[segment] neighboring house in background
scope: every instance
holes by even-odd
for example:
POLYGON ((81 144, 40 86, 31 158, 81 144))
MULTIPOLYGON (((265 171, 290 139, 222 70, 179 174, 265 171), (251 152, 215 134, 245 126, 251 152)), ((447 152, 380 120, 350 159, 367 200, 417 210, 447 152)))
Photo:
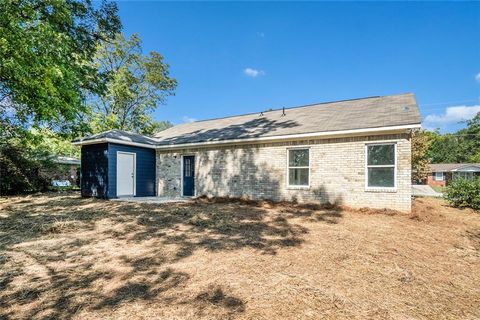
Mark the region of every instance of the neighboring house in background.
POLYGON ((446 186, 452 180, 458 178, 472 179, 475 177, 480 176, 480 163, 447 164, 444 163, 440 164, 430 164, 430 171, 427 177, 427 184, 433 186, 446 186))
POLYGON ((57 165, 50 169, 48 174, 51 176, 52 181, 52 185, 57 186, 79 186, 80 178, 80 160, 75 158, 62 156, 59 156, 52 160, 57 165))
POLYGON ((166 197, 199 196, 222 196, 306 202, 337 203, 355 207, 389 208, 406 211, 411 210, 411 132, 421 127, 420 115, 413 93, 316 104, 279 110, 181 124, 160 132, 154 138, 117 130, 112 130, 73 141, 77 145, 81 145, 82 178, 81 185, 82 195, 109 198, 125 196, 157 196, 166 197))

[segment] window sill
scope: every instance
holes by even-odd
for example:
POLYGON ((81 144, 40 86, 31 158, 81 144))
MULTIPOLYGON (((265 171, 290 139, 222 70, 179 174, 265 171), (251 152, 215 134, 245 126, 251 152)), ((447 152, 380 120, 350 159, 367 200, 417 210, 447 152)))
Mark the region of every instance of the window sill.
POLYGON ((287 186, 286 189, 289 190, 309 190, 310 188, 310 186, 287 186))
POLYGON ((395 188, 373 188, 369 187, 371 188, 365 188, 365 192, 380 193, 396 193, 397 191, 397 189, 395 188))

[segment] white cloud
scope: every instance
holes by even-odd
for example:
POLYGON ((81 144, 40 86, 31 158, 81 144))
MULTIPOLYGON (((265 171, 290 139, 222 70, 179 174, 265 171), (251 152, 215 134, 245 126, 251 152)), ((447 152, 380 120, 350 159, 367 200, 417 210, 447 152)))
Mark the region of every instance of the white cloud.
POLYGON ((462 121, 469 120, 473 118, 480 110, 480 105, 476 105, 474 106, 463 106, 447 107, 445 113, 440 115, 435 114, 431 114, 426 117, 424 121, 427 124, 426 127, 431 127, 436 124, 439 125, 444 125, 458 123, 462 121))
POLYGON ((182 120, 185 123, 189 123, 197 121, 197 119, 186 116, 184 116, 183 115, 182 120))
POLYGON ((480 82, 480 72, 476 74, 475 79, 476 81, 480 82))
POLYGON ((254 77, 265 75, 265 72, 263 70, 259 70, 251 68, 247 68, 243 70, 244 74, 250 77, 256 78, 254 77))

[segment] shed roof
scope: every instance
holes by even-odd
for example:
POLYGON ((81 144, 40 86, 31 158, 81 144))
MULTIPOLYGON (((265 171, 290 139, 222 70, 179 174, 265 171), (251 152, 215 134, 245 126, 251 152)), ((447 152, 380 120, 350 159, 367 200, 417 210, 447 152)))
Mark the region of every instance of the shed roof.
POLYGON ((131 142, 135 143, 151 145, 155 145, 156 141, 154 138, 134 133, 122 130, 113 129, 107 131, 92 135, 79 139, 75 139, 74 142, 86 142, 96 140, 101 140, 110 139, 117 140, 125 142, 131 142))

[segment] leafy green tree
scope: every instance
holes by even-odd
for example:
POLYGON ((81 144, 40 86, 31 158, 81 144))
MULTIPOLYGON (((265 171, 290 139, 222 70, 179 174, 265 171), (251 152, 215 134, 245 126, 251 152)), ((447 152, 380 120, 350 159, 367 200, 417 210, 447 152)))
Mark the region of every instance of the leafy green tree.
POLYGON ((14 116, 21 122, 32 120, 36 122, 71 120, 83 109, 83 100, 85 92, 102 92, 104 76, 90 63, 100 39, 109 40, 121 29, 116 4, 104 1, 96 5, 89 0, 0 0, 0 113, 4 118, 14 116))
POLYGON ((432 163, 456 163, 459 159, 463 158, 461 148, 462 139, 460 137, 453 134, 441 134, 437 132, 432 135, 432 141, 430 149, 428 153, 432 163))
POLYGON ((480 149, 477 149, 476 152, 470 155, 469 160, 470 163, 480 163, 480 149))
POLYGON ((57 133, 52 130, 48 128, 30 128, 29 133, 30 137, 26 141, 26 145, 29 149, 34 150, 42 150, 46 155, 47 153, 50 157, 63 156, 67 156, 79 158, 80 156, 80 149, 71 143, 72 137, 68 134, 57 133))
POLYGON ((0 143, 0 195, 13 194, 36 191, 45 191, 49 184, 49 177, 45 174, 46 170, 52 168, 53 164, 50 160, 51 154, 43 148, 32 147, 29 142, 34 140, 29 131, 18 131, 15 137, 11 137, 7 142, 0 143))
POLYGON ((143 134, 152 136, 159 132, 167 129, 173 127, 173 124, 169 121, 155 121, 153 120, 145 125, 142 129, 141 132, 143 134))
POLYGON ((464 141, 462 147, 464 155, 466 162, 480 162, 480 112, 472 119, 467 121, 467 127, 458 131, 458 134, 462 136, 464 141))
POLYGON ((415 181, 422 181, 426 179, 429 171, 430 160, 428 155, 428 151, 432 142, 432 134, 426 131, 422 130, 414 133, 412 139, 412 179, 415 181))
POLYGON ((54 160, 59 156, 64 156, 79 157, 80 149, 72 145, 70 137, 66 137, 47 128, 30 128, 29 130, 17 131, 15 136, 9 138, 7 142, 0 143, 0 195, 37 191, 45 191, 49 185, 52 177, 51 172, 57 172, 62 169, 54 160))
POLYGON ((437 130, 437 132, 430 133, 432 142, 428 152, 428 155, 432 163, 461 163, 465 162, 469 163, 476 162, 480 162, 480 112, 474 118, 466 122, 467 126, 453 134, 440 134, 437 130))
POLYGON ((126 39, 122 34, 118 34, 113 42, 105 42, 98 49, 94 66, 107 76, 107 89, 103 94, 93 96, 89 101, 93 111, 91 124, 94 132, 102 131, 110 129, 120 129, 145 134, 153 132, 161 128, 165 124, 156 124, 150 114, 160 105, 166 103, 166 97, 173 94, 177 84, 176 79, 169 77, 169 67, 160 54, 154 51, 145 56, 142 53, 140 38, 135 34, 126 39))
POLYGON ((101 93, 105 88, 105 75, 91 64, 99 41, 110 41, 121 28, 116 3, 103 1, 94 3, 89 0, 0 0, 0 192, 4 194, 38 190, 43 190, 48 182, 41 169, 46 167, 52 152, 64 152, 67 147, 61 139, 67 140, 79 130, 85 130, 85 121, 80 121, 87 110, 84 102, 87 92, 101 93), (51 128, 52 132, 42 137, 42 132, 36 132, 31 128, 51 128))

